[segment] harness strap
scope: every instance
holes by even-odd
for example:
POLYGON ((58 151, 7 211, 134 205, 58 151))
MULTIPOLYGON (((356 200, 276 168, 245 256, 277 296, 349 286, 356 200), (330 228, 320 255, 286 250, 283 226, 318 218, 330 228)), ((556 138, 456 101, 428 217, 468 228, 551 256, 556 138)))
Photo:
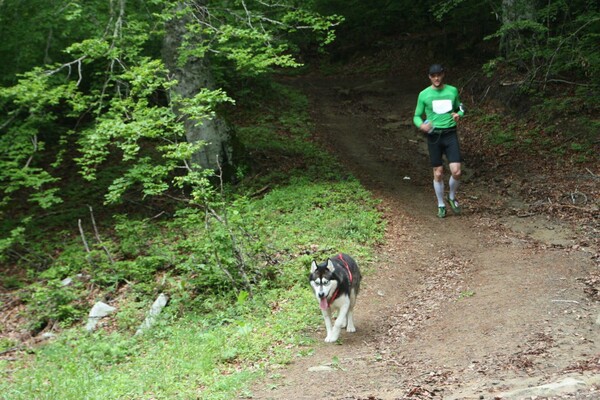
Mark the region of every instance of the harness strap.
MULTIPOLYGON (((337 258, 338 258, 342 261, 348 272, 349 276, 350 283, 352 284, 353 279, 351 271, 349 266, 345 259, 343 257, 342 253, 339 253, 337 258)), ((335 291, 331 298, 327 301, 330 306, 336 299, 338 295, 339 290, 339 286, 338 286, 335 291)))
POLYGON ((350 282, 351 284, 353 279, 352 277, 352 274, 348 264, 344 258, 343 257, 342 253, 339 253, 338 257, 344 264, 349 274, 350 282))

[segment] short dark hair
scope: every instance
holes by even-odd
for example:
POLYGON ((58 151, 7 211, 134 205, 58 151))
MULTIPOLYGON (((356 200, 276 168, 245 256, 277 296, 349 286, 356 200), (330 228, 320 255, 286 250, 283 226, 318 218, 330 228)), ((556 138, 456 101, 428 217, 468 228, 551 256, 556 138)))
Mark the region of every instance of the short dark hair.
POLYGON ((433 64, 429 67, 428 74, 429 75, 431 75, 441 73, 445 71, 443 66, 440 64, 433 64))

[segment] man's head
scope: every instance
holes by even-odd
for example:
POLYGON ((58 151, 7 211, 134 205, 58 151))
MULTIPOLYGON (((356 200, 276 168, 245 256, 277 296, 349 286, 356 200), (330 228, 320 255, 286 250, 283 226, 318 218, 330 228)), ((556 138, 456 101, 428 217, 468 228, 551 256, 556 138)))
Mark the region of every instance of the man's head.
POLYGON ((429 67, 428 74, 429 78, 432 84, 435 88, 440 88, 443 86, 444 68, 441 64, 433 64, 429 67))

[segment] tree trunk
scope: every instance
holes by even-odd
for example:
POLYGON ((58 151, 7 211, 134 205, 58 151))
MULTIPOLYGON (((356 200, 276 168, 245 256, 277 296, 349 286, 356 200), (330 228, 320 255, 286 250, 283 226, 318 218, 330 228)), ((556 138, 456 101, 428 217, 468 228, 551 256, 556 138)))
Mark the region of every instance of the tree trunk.
MULTIPOLYGON (((207 58, 188 57, 184 65, 178 65, 179 49, 187 32, 187 24, 191 20, 188 15, 176 17, 167 23, 163 47, 163 61, 178 83, 171 90, 178 96, 182 98, 190 98, 194 96, 203 88, 214 90, 215 86, 207 58)), ((184 117, 184 124, 187 142, 194 143, 203 140, 207 144, 192 156, 192 161, 207 169, 217 170, 226 164, 230 164, 232 159, 232 129, 226 121, 216 115, 213 119, 204 121, 200 124, 195 120, 184 117)), ((181 2, 178 11, 184 10, 184 6, 181 2)), ((178 112, 176 106, 174 112, 178 112)))
POLYGON ((519 20, 528 19, 534 19, 535 13, 535 7, 534 3, 530 1, 520 0, 502 0, 502 20, 503 24, 513 23, 519 20))
MULTIPOLYGON (((502 0, 502 24, 506 26, 522 20, 535 20, 535 3, 528 0, 502 0)), ((501 50, 508 58, 515 51, 523 45, 526 45, 526 38, 523 38, 520 32, 516 31, 510 31, 505 34, 501 41, 501 50)))

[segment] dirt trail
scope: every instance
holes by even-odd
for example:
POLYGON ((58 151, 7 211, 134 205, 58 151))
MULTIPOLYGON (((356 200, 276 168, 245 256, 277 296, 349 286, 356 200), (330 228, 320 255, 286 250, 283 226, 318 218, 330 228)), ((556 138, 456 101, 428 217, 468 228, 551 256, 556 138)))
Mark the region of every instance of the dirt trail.
MULTIPOLYGON (((342 345, 318 344, 313 355, 297 359, 284 369, 274 371, 252 391, 255 399, 469 399, 526 398, 524 394, 505 394, 511 391, 574 377, 588 383, 578 398, 594 398, 594 385, 600 351, 600 329, 596 322, 600 307, 586 296, 581 279, 596 267, 588 252, 573 249, 575 234, 565 226, 534 216, 524 219, 501 217, 486 211, 492 203, 502 207, 516 199, 499 199, 492 195, 485 181, 476 177, 477 165, 465 164, 464 180, 458 194, 464 210, 463 215, 438 219, 424 143, 410 123, 416 96, 427 82, 380 78, 364 81, 353 79, 312 77, 299 81, 310 97, 318 136, 381 201, 388 225, 386 243, 380 250, 375 261, 362 266, 366 271, 355 317, 357 333, 342 332, 342 345)), ((325 337, 322 325, 314 335, 321 340, 325 337)))

